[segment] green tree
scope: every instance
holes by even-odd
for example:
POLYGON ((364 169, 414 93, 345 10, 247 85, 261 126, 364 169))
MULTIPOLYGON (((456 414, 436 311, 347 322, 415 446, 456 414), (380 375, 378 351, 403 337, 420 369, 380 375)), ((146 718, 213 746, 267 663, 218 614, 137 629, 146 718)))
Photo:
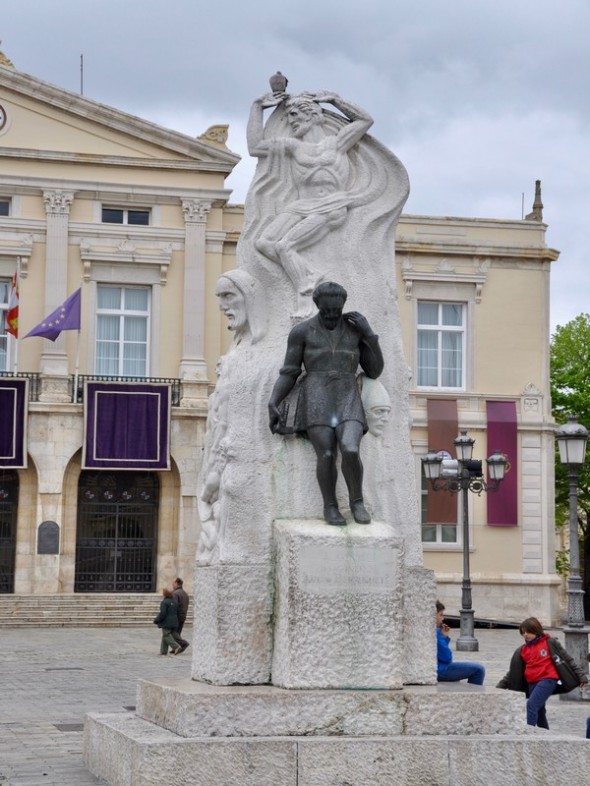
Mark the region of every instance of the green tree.
MULTIPOLYGON (((579 315, 564 326, 558 326, 552 338, 550 350, 552 403, 554 417, 558 423, 564 423, 569 415, 575 415, 580 423, 590 430, 590 314, 585 313, 579 315)), ((585 617, 590 620, 590 466, 588 462, 580 469, 578 491, 578 517, 580 544, 581 568, 585 592, 585 617)), ((556 522, 558 527, 568 526, 569 516, 569 484, 567 471, 556 455, 556 522)))

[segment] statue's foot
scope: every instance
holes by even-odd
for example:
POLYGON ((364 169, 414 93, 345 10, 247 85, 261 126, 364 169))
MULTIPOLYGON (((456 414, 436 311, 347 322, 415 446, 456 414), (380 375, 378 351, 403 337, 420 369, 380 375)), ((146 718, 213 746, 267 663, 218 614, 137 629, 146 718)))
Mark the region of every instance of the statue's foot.
POLYGON ((292 315, 293 319, 300 320, 310 318, 314 312, 314 305, 310 295, 306 295, 299 293, 297 297, 297 309, 292 315))
POLYGON ((350 502, 350 507, 355 521, 360 524, 367 524, 371 523, 371 517, 364 505, 363 499, 358 499, 350 502))
POLYGON ((324 276, 310 269, 308 269, 304 278, 301 279, 299 283, 298 290, 299 294, 305 296, 311 296, 316 288, 323 280, 324 276))
POLYGON ((335 504, 331 504, 324 508, 324 518, 326 522, 331 525, 341 526, 346 525, 346 521, 335 504))

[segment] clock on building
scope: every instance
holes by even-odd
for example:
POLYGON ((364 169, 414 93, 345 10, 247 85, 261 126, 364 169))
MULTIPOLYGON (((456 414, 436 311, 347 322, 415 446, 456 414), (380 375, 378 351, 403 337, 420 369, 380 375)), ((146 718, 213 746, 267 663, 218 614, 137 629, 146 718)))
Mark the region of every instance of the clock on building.
POLYGON ((4 129, 7 123, 8 118, 7 117, 7 113, 3 106, 1 104, 0 107, 0 132, 4 129))

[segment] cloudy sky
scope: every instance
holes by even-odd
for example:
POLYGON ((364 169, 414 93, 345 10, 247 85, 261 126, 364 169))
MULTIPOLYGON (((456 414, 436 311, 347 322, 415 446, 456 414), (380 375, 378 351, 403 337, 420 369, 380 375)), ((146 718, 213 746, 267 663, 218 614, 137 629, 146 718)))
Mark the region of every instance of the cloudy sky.
POLYGON ((590 310, 590 252, 586 238, 590 228, 590 155, 588 151, 590 123, 590 1, 586 0, 369 0, 165 0, 2 0, 1 48, 18 69, 75 92, 80 92, 80 54, 84 55, 84 96, 196 137, 214 123, 230 123, 229 147, 244 157, 228 183, 235 190, 231 201, 243 201, 253 167, 245 147, 245 123, 252 99, 268 91, 268 77, 278 69, 289 77, 289 91, 329 89, 366 108, 376 120, 371 132, 400 157, 410 174, 412 190, 405 213, 519 219, 532 208, 535 179, 541 179, 548 245, 562 252, 552 272, 552 328, 590 310))

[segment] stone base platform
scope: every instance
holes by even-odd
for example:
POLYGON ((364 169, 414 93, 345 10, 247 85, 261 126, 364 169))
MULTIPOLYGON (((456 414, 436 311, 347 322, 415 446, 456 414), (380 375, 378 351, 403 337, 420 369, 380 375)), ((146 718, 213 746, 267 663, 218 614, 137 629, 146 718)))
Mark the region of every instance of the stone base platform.
POLYGON ((188 680, 176 683, 161 681, 140 683, 136 713, 88 714, 85 726, 84 757, 89 770, 113 786, 269 786, 472 786, 538 786, 545 783, 581 783, 590 766, 590 746, 585 739, 562 736, 525 726, 524 696, 516 693, 454 684, 412 687, 397 691, 353 691, 285 690, 268 686, 238 687, 212 686, 188 680))

